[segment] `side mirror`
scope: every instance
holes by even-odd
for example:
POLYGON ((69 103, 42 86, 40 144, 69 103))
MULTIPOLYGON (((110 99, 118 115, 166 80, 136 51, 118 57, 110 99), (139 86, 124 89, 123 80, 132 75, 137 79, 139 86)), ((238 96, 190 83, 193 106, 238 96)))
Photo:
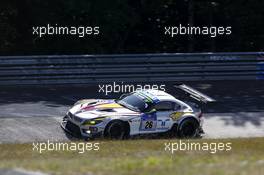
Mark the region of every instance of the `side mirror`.
POLYGON ((154 113, 156 112, 156 109, 153 109, 149 111, 146 111, 147 114, 154 113))

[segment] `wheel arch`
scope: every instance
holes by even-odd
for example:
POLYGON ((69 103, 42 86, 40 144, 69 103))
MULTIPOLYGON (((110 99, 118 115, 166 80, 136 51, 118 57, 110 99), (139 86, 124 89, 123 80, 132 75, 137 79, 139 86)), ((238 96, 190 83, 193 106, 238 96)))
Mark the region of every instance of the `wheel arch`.
POLYGON ((190 114, 187 115, 182 117, 179 121, 178 123, 177 121, 178 126, 184 121, 188 119, 192 119, 196 121, 198 125, 200 125, 200 121, 197 119, 198 118, 193 115, 188 115, 190 114))

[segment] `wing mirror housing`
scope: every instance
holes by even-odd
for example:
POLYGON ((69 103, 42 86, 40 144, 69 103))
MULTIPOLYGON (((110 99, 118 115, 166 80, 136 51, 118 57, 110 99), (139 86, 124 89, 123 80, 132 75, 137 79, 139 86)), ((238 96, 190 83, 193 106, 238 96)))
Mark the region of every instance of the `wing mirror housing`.
POLYGON ((145 112, 148 114, 157 112, 156 111, 156 109, 152 109, 148 111, 145 112))

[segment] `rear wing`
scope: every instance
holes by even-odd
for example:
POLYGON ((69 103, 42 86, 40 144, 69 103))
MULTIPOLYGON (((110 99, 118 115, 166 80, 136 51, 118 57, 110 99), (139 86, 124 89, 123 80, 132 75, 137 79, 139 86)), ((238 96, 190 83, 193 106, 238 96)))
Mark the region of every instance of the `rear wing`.
POLYGON ((183 91, 189 96, 194 99, 204 103, 208 103, 215 102, 216 100, 206 95, 191 87, 184 84, 179 84, 181 85, 175 85, 175 87, 183 91))

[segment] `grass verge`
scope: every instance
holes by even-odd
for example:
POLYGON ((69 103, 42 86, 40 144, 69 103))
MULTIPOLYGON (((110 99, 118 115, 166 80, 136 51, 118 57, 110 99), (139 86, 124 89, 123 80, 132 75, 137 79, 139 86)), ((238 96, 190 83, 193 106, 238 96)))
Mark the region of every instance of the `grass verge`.
POLYGON ((253 138, 241 139, 217 139, 183 140, 183 142, 196 143, 226 143, 230 142, 232 149, 229 151, 219 151, 213 154, 208 151, 197 150, 189 151, 176 151, 172 154, 169 150, 165 151, 165 143, 179 143, 179 140, 175 139, 170 140, 164 139, 145 140, 141 139, 137 140, 113 141, 97 141, 101 144, 99 151, 87 151, 81 154, 76 151, 46 151, 40 154, 39 152, 33 150, 32 144, 0 144, 0 168, 21 168, 29 170, 46 172, 52 174, 99 174, 116 175, 120 174, 137 175, 167 175, 171 174, 192 175, 226 175, 230 174, 235 175, 249 174, 254 175, 264 175, 264 138, 253 138))

